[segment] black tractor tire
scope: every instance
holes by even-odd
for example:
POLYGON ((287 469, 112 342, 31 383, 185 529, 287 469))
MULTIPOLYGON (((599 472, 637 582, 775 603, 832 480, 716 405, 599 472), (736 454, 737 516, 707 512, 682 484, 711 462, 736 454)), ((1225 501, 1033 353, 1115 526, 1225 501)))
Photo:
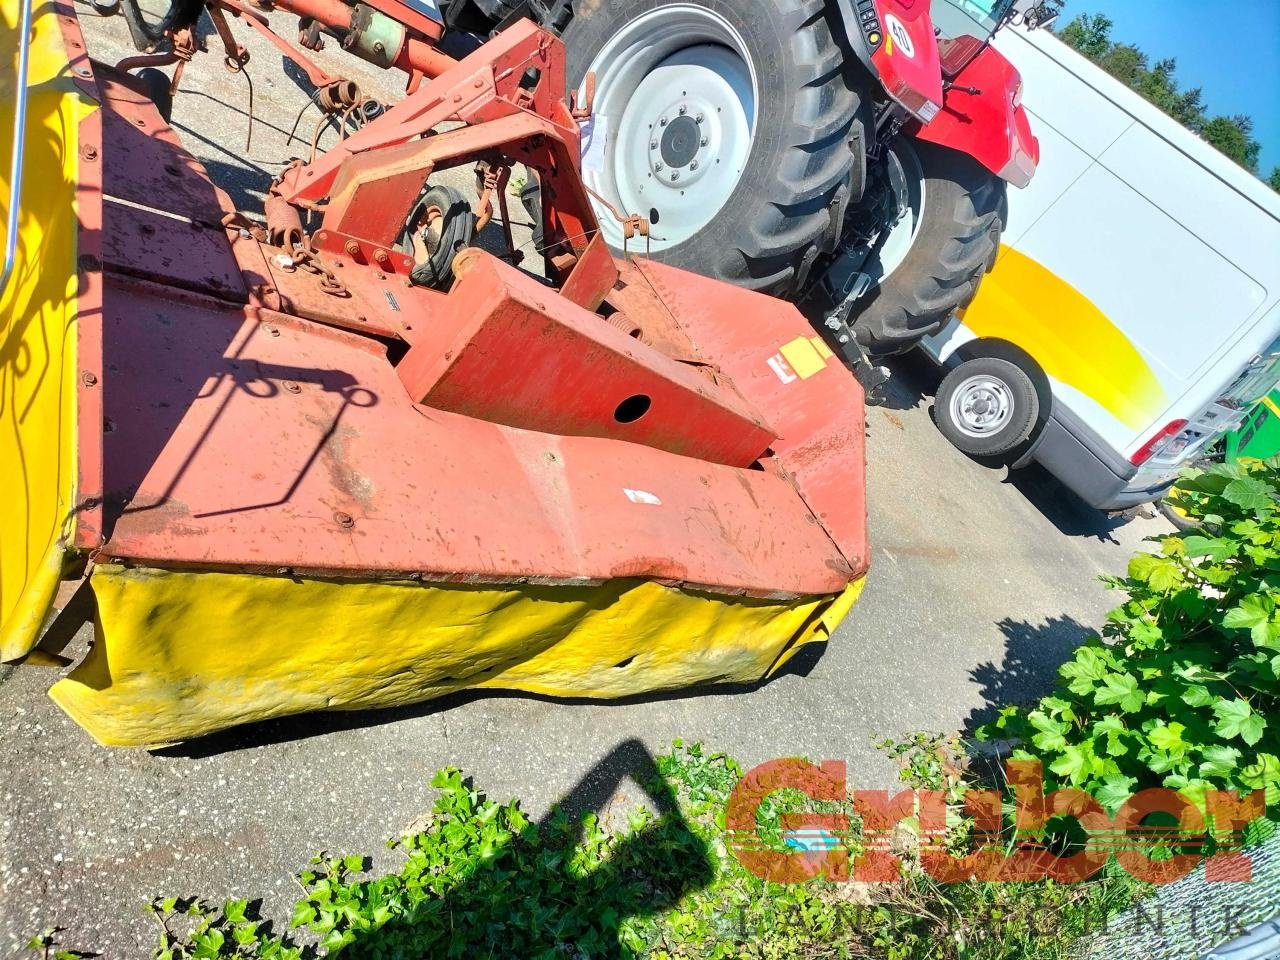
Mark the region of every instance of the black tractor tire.
MULTIPOLYGON (((696 0, 697 5, 714 10, 737 30, 754 68, 758 90, 754 140, 736 189, 712 221, 679 244, 650 253, 653 259, 752 289, 785 294, 795 293, 798 272, 819 244, 835 242, 840 225, 831 221, 843 211, 836 192, 851 180, 854 162, 863 163, 860 98, 844 70, 844 56, 827 22, 828 5, 821 0, 696 0)), ((576 91, 600 50, 624 25, 650 11, 689 0, 581 0, 562 35, 567 51, 569 88, 576 91)))
POLYGON ((935 396, 934 411, 937 425, 941 433, 958 449, 973 456, 994 457, 1009 453, 1030 438, 1035 428, 1039 414, 1039 397, 1033 381, 1021 367, 1006 360, 988 357, 980 357, 963 362, 945 376, 935 396), (1008 415, 1003 425, 989 433, 970 431, 958 420, 953 400, 965 384, 978 377, 999 384, 1009 403, 1008 415))
POLYGON ((970 304, 982 279, 994 265, 1007 215, 1006 183, 969 156, 941 146, 917 140, 910 143, 918 158, 924 179, 923 210, 913 245, 896 269, 866 294, 859 304, 853 328, 859 343, 874 357, 900 353, 915 345, 920 338, 937 331, 954 311, 970 304))
POLYGON ((170 123, 173 103, 173 97, 170 91, 171 78, 160 69, 152 67, 147 67, 137 71, 136 76, 145 88, 147 97, 154 102, 161 116, 166 123, 170 123))

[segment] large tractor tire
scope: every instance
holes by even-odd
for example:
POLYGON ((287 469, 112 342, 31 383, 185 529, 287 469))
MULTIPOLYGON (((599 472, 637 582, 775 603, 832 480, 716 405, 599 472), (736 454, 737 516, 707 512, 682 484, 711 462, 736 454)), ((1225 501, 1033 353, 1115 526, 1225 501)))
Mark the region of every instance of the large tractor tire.
MULTIPOLYGON (((638 213, 651 221, 650 255, 657 260, 754 289, 789 294, 821 244, 835 242, 849 183, 861 184, 863 143, 858 96, 843 70, 843 54, 833 39, 824 0, 581 0, 562 35, 567 49, 569 87, 579 90, 589 69, 597 75, 593 135, 605 150, 584 156, 584 180, 621 213, 638 213)), ((613 249, 622 249, 622 228, 607 211, 600 210, 601 229, 613 249)))
POLYGON ((872 355, 886 355, 909 349, 921 337, 937 330, 951 313, 971 302, 985 273, 993 267, 1007 214, 1006 184, 967 155, 923 141, 899 139, 893 148, 904 169, 909 194, 908 211, 883 237, 863 270, 870 274, 871 286, 856 308, 855 334, 860 344, 872 355))

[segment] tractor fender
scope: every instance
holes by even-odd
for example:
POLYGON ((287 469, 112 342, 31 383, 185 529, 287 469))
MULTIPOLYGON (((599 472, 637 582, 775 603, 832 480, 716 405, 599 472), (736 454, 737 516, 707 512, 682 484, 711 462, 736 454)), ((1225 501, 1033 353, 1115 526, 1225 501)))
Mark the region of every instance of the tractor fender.
POLYGON ((939 57, 928 5, 909 0, 834 0, 852 52, 891 99, 898 103, 919 121, 926 121, 935 115, 943 102, 943 95, 939 57))
POLYGON ((995 49, 988 46, 953 79, 953 85, 946 91, 942 110, 930 121, 911 132, 921 139, 954 149, 971 156, 998 177, 1018 187, 1024 187, 1029 183, 1038 163, 1040 153, 1038 141, 1032 133, 1026 111, 1021 104, 1022 81, 1017 69, 995 49))

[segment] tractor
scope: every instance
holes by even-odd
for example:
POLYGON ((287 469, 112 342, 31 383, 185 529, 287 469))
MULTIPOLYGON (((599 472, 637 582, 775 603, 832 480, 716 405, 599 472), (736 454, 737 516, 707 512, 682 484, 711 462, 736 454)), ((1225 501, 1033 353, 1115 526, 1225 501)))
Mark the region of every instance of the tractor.
MULTIPOLYGON (((658 261, 795 300, 826 325, 846 352, 885 355, 904 351, 971 299, 996 257, 1007 215, 1006 185, 1026 186, 1034 172, 1040 152, 1021 104, 1022 79, 990 43, 995 31, 1015 19, 1037 27, 1053 17, 1049 6, 1009 0, 539 0, 442 0, 444 20, 458 36, 479 33, 524 14, 560 33, 567 48, 569 89, 583 92, 592 77, 596 104, 584 144, 583 174, 599 208, 635 213, 649 221, 651 256, 658 261)), ((621 227, 602 212, 602 227, 612 248, 621 248, 621 227)))

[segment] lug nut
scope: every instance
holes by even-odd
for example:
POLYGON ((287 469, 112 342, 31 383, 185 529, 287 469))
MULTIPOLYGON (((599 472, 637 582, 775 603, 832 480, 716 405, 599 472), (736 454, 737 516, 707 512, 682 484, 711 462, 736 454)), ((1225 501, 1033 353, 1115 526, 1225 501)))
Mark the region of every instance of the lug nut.
POLYGON ((679 108, 679 114, 683 116, 687 113, 687 107, 682 104, 679 108))
POLYGON ((660 126, 667 126, 668 120, 665 116, 661 117, 659 122, 660 126))
POLYGON ((698 162, 695 160, 691 160, 689 164, 690 170, 695 170, 698 166, 698 162))
POLYGON ((659 145, 657 140, 655 140, 650 142, 650 149, 657 149, 659 145))
POLYGON ((708 137, 702 137, 700 140, 700 146, 704 147, 708 145, 709 141, 708 137))
POLYGON ((654 171, 657 172, 662 170, 664 165, 661 161, 655 161, 654 166, 654 171))
POLYGON ((679 176, 679 172, 674 170, 671 173, 670 180, 674 181, 678 180, 679 176))
POLYGON ((704 121, 704 116, 702 113, 698 113, 695 117, 695 122, 700 124, 704 121))

